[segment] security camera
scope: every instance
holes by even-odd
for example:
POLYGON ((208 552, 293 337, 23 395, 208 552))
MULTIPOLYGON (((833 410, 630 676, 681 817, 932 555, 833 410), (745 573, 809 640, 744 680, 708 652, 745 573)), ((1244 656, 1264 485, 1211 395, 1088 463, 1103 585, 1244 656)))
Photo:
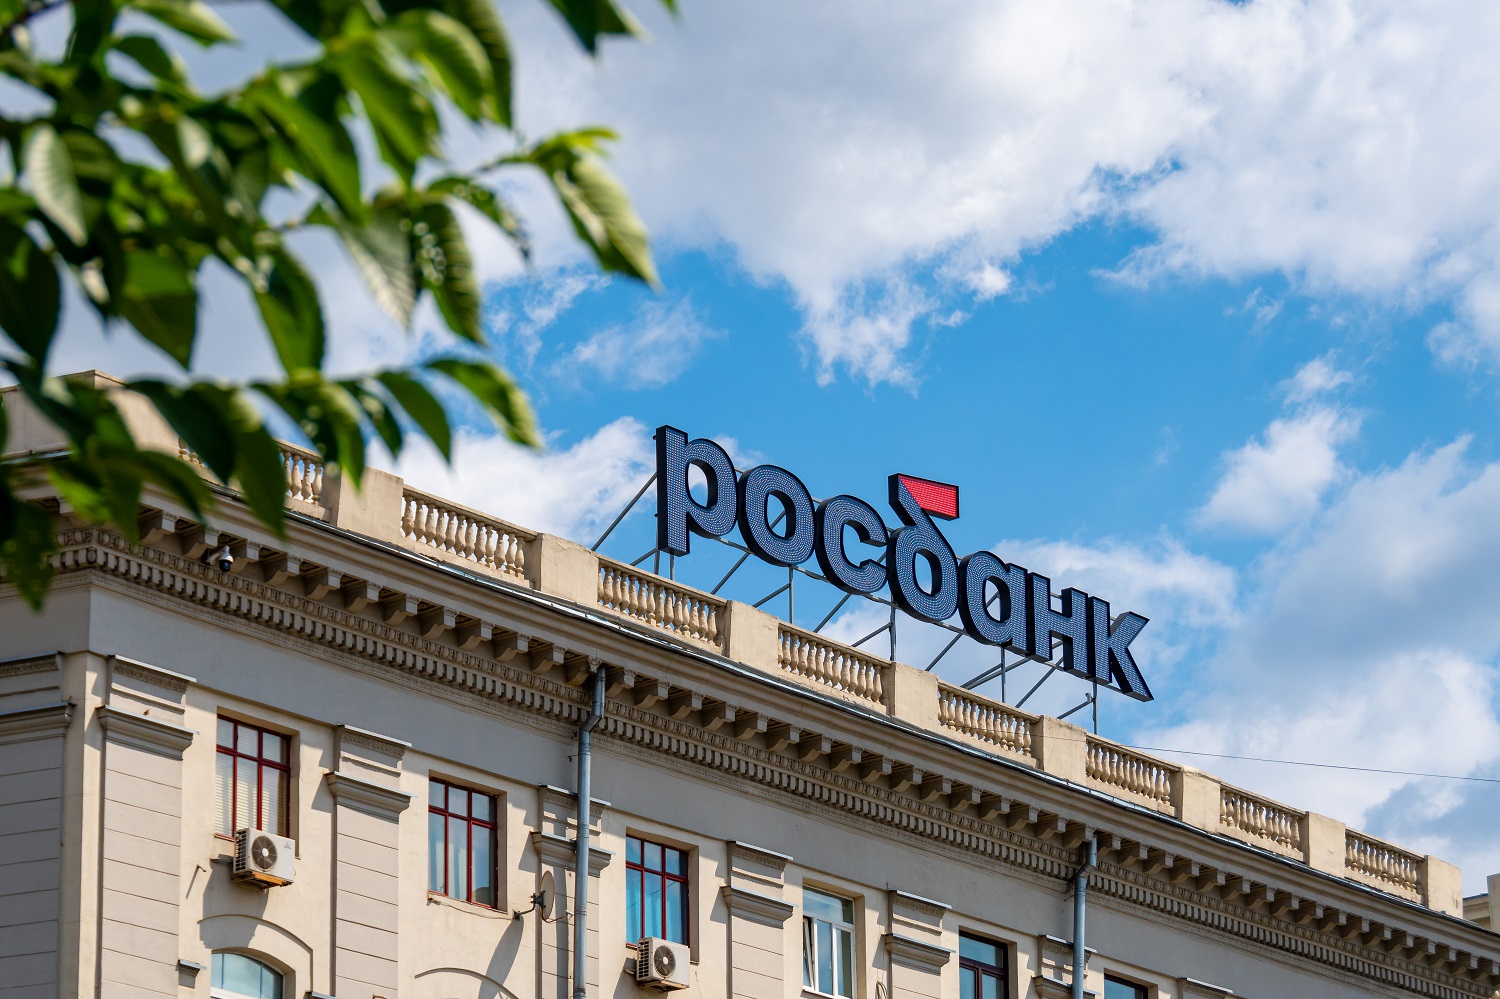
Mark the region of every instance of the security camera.
POLYGON ((207 564, 215 565, 221 572, 229 572, 234 566, 234 557, 228 545, 224 545, 204 555, 203 561, 207 564))

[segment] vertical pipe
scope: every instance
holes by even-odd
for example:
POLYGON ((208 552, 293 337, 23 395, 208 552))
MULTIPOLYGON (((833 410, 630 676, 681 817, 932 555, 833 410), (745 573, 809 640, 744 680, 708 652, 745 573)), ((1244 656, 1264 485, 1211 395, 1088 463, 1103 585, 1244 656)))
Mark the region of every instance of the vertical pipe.
POLYGON ((603 718, 606 675, 601 665, 592 673, 593 695, 591 711, 579 728, 577 758, 578 827, 576 843, 573 931, 573 999, 587 999, 586 984, 586 958, 589 861, 591 846, 590 808, 591 798, 591 733, 603 718))
POLYGON ((1087 843, 1085 860, 1074 876, 1074 915, 1072 999, 1083 999, 1085 979, 1085 920, 1088 871, 1097 864, 1097 842, 1091 837, 1087 843))

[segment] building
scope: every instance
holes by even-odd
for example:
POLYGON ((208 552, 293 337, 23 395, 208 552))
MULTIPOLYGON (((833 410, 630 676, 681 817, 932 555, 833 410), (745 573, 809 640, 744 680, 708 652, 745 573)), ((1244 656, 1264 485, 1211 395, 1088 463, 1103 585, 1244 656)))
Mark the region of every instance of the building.
MULTIPOLYGON (((586 973, 588 996, 644 999, 634 978, 639 937, 668 937, 685 944, 687 999, 1049 999, 1070 994, 1074 875, 1093 840, 1099 863, 1087 874, 1086 991, 1107 998, 1496 996, 1500 980, 1500 892, 1463 901, 1454 867, 1048 718, 1027 714, 730 603, 445 501, 376 471, 358 495, 288 445, 289 540, 275 542, 230 498, 213 525, 194 524, 159 496, 141 510, 142 543, 73 522, 55 500, 61 544, 55 587, 40 615, 0 592, 0 996, 210 996, 569 999, 571 992, 578 741, 598 675, 606 708, 593 734, 586 973), (245 826, 290 839, 295 870, 288 885, 235 880, 236 830, 245 826)), ((13 453, 46 454, 56 437, 10 403, 13 453)), ((141 433, 161 435, 142 414, 131 415, 141 433)))

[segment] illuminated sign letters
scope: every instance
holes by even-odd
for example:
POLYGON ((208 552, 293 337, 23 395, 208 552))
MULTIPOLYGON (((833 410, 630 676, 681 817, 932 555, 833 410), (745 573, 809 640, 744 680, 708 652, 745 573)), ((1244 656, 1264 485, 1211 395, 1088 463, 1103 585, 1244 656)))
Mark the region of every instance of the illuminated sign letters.
POLYGON ((958 487, 902 474, 890 475, 888 500, 901 525, 891 530, 873 506, 844 494, 816 503, 797 476, 775 465, 760 465, 736 476, 731 459, 719 445, 708 439, 691 439, 682 431, 666 425, 657 429, 657 548, 680 557, 690 552, 690 534, 721 539, 737 523, 743 544, 759 558, 780 566, 799 566, 814 557, 824 577, 846 592, 868 596, 888 585, 895 604, 908 614, 929 622, 943 622, 958 614, 968 635, 982 643, 1049 658, 1056 639, 1061 651, 1061 669, 1144 701, 1153 697, 1128 648, 1148 621, 1131 611, 1114 618, 1106 601, 1070 587, 1054 603, 1049 579, 983 550, 959 558, 933 520, 958 517, 958 487), (702 504, 689 491, 689 470, 694 466, 705 476, 707 487, 702 504), (919 580, 918 559, 927 565, 928 586, 919 580), (847 542, 850 531, 863 551, 850 552, 847 542), (777 524, 772 517, 773 496, 783 517, 777 524))

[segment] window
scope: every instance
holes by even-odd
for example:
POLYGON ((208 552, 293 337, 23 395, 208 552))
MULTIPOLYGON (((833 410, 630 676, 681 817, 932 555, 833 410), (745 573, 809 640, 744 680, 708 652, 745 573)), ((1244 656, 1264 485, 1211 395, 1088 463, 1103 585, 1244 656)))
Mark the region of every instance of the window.
POLYGON ((1149 995, 1147 987, 1139 984, 1110 976, 1105 976, 1105 994, 1104 999, 1148 999, 1149 995))
POLYGON ((854 950, 853 901, 809 888, 803 892, 803 953, 804 987, 823 994, 852 998, 854 994, 854 950))
POLYGON ((245 955, 227 952, 217 952, 212 955, 211 980, 211 999, 282 999, 283 991, 282 975, 269 967, 245 955))
POLYGON ((217 723, 216 783, 218 808, 217 833, 232 837, 238 828, 252 827, 283 836, 288 835, 289 821, 288 789, 290 773, 287 736, 219 716, 217 723))
POLYGON ((688 945, 688 851, 628 835, 626 856, 627 902, 626 927, 627 941, 633 943, 645 937, 657 937, 688 945))
POLYGON ((497 810, 494 796, 436 779, 430 779, 429 824, 429 891, 445 896, 493 908, 497 908, 497 810))
POLYGON ((1007 947, 1003 944, 960 933, 960 999, 1008 999, 1007 947))

